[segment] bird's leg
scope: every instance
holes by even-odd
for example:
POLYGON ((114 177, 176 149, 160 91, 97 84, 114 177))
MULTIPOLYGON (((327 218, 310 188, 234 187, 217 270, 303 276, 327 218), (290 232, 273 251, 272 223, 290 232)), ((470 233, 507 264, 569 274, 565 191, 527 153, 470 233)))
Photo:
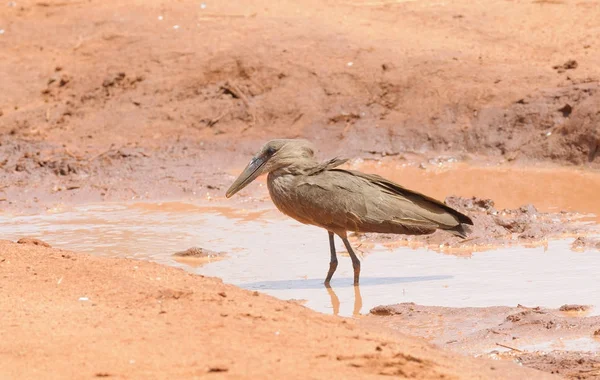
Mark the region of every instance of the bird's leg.
POLYGON ((330 250, 331 257, 329 270, 326 278, 324 283, 328 288, 330 285, 330 281, 333 275, 337 268, 338 264, 334 241, 334 235, 332 232, 328 232, 329 236, 330 250))
POLYGON ((352 261, 354 272, 354 284, 355 286, 359 284, 360 268, 361 264, 360 261, 354 252, 349 242, 346 237, 342 237, 342 240, 349 254, 352 261))

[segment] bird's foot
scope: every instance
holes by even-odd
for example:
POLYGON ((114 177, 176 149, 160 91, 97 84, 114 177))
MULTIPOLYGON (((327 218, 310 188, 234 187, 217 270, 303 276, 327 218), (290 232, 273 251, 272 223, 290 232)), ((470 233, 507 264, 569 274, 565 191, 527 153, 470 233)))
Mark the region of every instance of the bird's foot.
POLYGON ((326 287, 330 287, 330 281, 337 268, 338 264, 338 262, 337 261, 333 261, 331 262, 330 263, 330 267, 328 273, 324 282, 324 284, 326 287))

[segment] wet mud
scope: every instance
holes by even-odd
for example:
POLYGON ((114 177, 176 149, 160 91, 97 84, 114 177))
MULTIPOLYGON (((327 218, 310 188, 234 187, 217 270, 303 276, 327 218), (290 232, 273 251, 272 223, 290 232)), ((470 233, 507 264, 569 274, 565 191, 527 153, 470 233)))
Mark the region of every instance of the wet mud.
POLYGON ((193 247, 183 251, 179 251, 172 254, 173 258, 178 262, 186 264, 195 267, 226 258, 226 253, 222 252, 216 252, 212 251, 199 247, 193 247))
POLYGON ((18 240, 17 239, 17 244, 26 244, 45 247, 51 248, 51 245, 39 239, 33 238, 25 237, 18 240))
POLYGON ((572 244, 571 246, 573 250, 578 251, 583 251, 587 250, 592 249, 600 250, 600 239, 595 238, 583 237, 578 237, 572 244))
POLYGON ((556 309, 523 306, 509 307, 465 308, 449 308, 417 305, 413 303, 374 307, 362 323, 383 326, 390 331, 408 333, 424 337, 433 343, 457 352, 496 359, 513 361, 523 365, 571 378, 592 379, 600 377, 600 342, 598 328, 600 321, 597 310, 585 305, 564 305, 556 309))

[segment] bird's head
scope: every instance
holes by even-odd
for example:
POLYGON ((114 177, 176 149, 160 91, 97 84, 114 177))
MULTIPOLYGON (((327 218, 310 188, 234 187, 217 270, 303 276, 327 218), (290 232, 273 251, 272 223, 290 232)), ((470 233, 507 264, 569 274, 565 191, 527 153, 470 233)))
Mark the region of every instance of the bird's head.
POLYGON ((226 192, 226 197, 229 198, 242 189, 263 173, 267 173, 285 167, 293 165, 304 159, 312 159, 314 153, 314 149, 309 141, 301 139, 277 139, 267 142, 251 160, 243 171, 226 192))

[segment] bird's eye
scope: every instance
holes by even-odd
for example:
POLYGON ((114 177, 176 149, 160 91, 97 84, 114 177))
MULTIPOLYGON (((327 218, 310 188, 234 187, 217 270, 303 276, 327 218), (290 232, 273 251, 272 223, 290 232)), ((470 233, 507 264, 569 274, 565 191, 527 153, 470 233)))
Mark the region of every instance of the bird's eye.
POLYGON ((268 156, 272 156, 274 153, 275 155, 276 149, 272 147, 268 147, 266 153, 268 156))

